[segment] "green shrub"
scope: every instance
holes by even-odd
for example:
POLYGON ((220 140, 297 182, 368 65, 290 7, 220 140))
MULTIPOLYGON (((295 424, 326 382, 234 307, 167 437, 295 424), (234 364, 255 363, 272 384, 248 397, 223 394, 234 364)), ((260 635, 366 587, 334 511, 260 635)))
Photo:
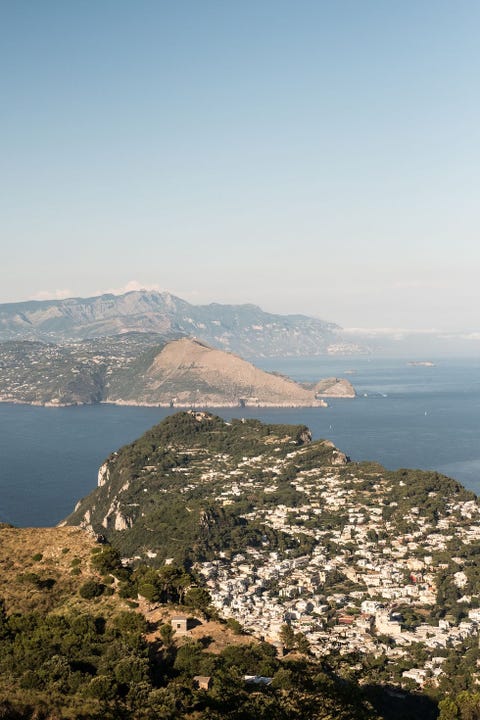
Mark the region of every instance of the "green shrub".
POLYGON ((105 590, 105 586, 104 585, 93 580, 89 580, 82 585, 79 590, 80 596, 85 599, 92 599, 99 596, 103 594, 105 590))
POLYGON ((232 630, 234 634, 239 635, 243 633, 243 628, 240 622, 239 622, 234 618, 230 617, 229 619, 228 617, 226 624, 228 628, 232 630))
POLYGON ((123 633, 145 633, 147 630, 147 623, 143 615, 129 611, 123 611, 113 619, 113 626, 123 633))
POLYGON ((120 555, 117 550, 109 546, 104 546, 99 553, 94 554, 91 560, 91 566, 102 574, 110 573, 114 571, 118 568, 122 568, 120 555))
POLYGON ((153 584, 149 583, 143 583, 138 586, 138 594, 145 598, 146 600, 151 601, 155 599, 157 594, 157 590, 153 584))
POLYGON ((105 701, 115 699, 117 692, 117 685, 109 676, 103 675, 98 675, 90 680, 90 682, 86 689, 85 693, 89 696, 105 701))
POLYGON ((119 596, 122 598, 136 598, 138 593, 137 590, 137 585, 134 583, 128 581, 126 582, 122 582, 119 587, 119 596))

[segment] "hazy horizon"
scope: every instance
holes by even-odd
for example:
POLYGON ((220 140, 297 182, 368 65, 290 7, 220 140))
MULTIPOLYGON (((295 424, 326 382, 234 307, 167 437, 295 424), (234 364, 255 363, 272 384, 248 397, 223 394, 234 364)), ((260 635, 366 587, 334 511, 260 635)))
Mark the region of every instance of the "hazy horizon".
POLYGON ((347 328, 479 333, 480 263, 478 188, 480 184, 480 99, 476 90, 480 61, 478 34, 480 6, 472 0, 386 4, 373 0, 335 4, 305 0, 248 0, 237 6, 216 1, 171 3, 142 0, 138 2, 66 3, 51 0, 35 4, 23 1, 4 4, 0 12, 3 111, 0 117, 3 170, 0 176, 1 231, 3 236, 1 303, 55 297, 87 297, 113 290, 154 286, 194 303, 253 303, 272 313, 318 316, 347 328))
MULTIPOLYGON (((409 328, 379 327, 342 327, 334 318, 318 317, 318 319, 339 325, 341 336, 345 341, 359 344, 364 350, 368 349, 374 355, 389 357, 427 356, 438 359, 442 357, 476 357, 480 351, 480 332, 467 332, 455 330, 449 331, 441 331, 434 328, 413 329, 409 328)), ((164 293, 176 296, 168 290, 157 287, 140 288, 136 282, 130 282, 126 288, 111 288, 105 291, 100 291, 91 296, 81 295, 73 297, 68 295, 64 297, 43 297, 17 301, 18 302, 33 302, 89 299, 106 295, 122 295, 127 293, 143 291, 164 293)), ((191 304, 198 305, 209 304, 199 302, 191 304)), ((287 316, 294 313, 282 313, 287 316)), ((253 304, 246 301, 244 305, 253 304)), ((272 310, 274 314, 282 315, 272 310)))

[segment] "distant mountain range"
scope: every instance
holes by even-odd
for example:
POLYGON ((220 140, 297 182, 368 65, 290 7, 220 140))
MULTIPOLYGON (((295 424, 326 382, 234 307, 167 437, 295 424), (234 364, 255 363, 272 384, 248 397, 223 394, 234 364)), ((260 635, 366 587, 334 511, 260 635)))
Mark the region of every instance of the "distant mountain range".
POLYGON ((0 304, 0 342, 10 340, 34 340, 60 342, 110 336, 130 332, 155 333, 170 337, 194 336, 214 347, 230 351, 245 357, 269 357, 309 355, 343 352, 353 352, 361 350, 355 341, 344 341, 338 334, 341 328, 334 323, 302 315, 278 315, 265 312, 253 304, 225 305, 216 303, 196 306, 168 293, 142 290, 119 295, 108 294, 96 297, 0 304))
POLYGON ((213 347, 233 352, 247 359, 328 355, 332 356, 368 354, 378 356, 405 357, 413 361, 429 361, 432 357, 476 355, 480 352, 480 332, 465 332, 454 330, 448 333, 432 330, 342 328, 336 323, 300 314, 284 315, 269 313, 252 304, 230 305, 215 303, 204 305, 194 305, 167 292, 139 290, 119 295, 107 294, 89 298, 75 298, 0 304, 0 344, 7 341, 40 341, 58 344, 101 338, 111 338, 133 333, 159 337, 167 341, 183 337, 194 337, 213 347))

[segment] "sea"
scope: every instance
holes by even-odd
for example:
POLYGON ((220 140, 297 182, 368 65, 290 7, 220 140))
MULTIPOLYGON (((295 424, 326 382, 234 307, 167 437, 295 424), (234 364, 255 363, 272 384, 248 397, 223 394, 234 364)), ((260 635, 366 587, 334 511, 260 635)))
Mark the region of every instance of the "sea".
MULTIPOLYGON (((286 374, 299 381, 312 382, 324 377, 336 376, 349 379, 358 393, 355 399, 328 399, 328 408, 263 409, 243 408, 213 411, 227 419, 234 417, 257 418, 265 421, 308 425, 315 439, 328 438, 353 460, 375 460, 389 469, 408 467, 436 470, 456 479, 480 496, 480 359, 428 359, 433 365, 411 365, 404 359, 374 359, 365 357, 260 359, 255 362, 258 366, 286 374)), ((56 524, 72 511, 76 502, 96 487, 98 467, 111 452, 132 441, 173 411, 168 409, 103 405, 60 408, 47 408, 13 404, 0 404, 0 520, 21 527, 42 527, 56 524)))

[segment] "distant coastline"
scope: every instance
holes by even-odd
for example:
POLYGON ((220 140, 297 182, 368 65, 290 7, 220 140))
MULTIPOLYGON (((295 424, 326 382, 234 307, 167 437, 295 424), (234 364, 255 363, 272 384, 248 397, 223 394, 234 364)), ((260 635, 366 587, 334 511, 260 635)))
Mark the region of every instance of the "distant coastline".
MULTIPOLYGON (((212 409, 233 408, 259 409, 264 408, 305 408, 328 407, 328 403, 321 399, 310 405, 289 403, 268 403, 264 402, 260 403, 246 403, 242 405, 237 402, 225 403, 220 404, 202 403, 200 398, 195 405, 202 409, 207 407, 212 409)), ((119 406, 149 407, 171 408, 173 410, 178 409, 182 410, 187 409, 192 409, 192 403, 176 403, 172 404, 166 403, 154 403, 138 402, 126 400, 119 400, 113 401, 107 400, 97 404, 101 404, 119 406)))
MULTIPOLYGON (((108 400, 96 402, 78 402, 64 403, 48 401, 44 402, 38 401, 30 401, 0 397, 0 404, 23 405, 35 407, 52 408, 83 407, 89 406, 92 407, 101 405, 135 407, 157 408, 172 409, 194 409, 192 404, 151 403, 129 400, 108 400)), ((242 406, 238 402, 226 403, 215 405, 208 403, 203 404, 200 398, 196 405, 201 408, 224 409, 236 409, 244 407, 247 409, 255 409, 270 408, 275 409, 290 408, 294 409, 323 407, 324 408, 328 407, 328 403, 324 400, 320 399, 311 405, 287 403, 272 403, 246 404, 242 406)))

